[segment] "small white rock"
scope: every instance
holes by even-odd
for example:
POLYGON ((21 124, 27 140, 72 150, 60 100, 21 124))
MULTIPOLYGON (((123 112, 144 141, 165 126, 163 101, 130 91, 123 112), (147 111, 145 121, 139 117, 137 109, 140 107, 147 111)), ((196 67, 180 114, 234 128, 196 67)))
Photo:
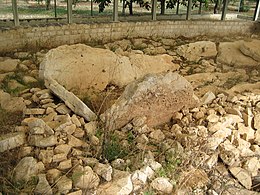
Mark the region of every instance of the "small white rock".
POLYGON ((112 179, 112 174, 113 170, 111 166, 109 164, 105 164, 97 163, 93 169, 93 171, 103 178, 107 181, 111 181, 112 179))
POLYGON ((151 182, 151 187, 159 192, 164 194, 168 194, 172 193, 173 187, 173 185, 169 182, 168 178, 159 177, 155 179, 151 182))
POLYGON ((250 175, 247 170, 240 168, 242 167, 230 167, 229 169, 233 176, 238 179, 238 180, 245 188, 250 189, 252 185, 252 180, 250 175))

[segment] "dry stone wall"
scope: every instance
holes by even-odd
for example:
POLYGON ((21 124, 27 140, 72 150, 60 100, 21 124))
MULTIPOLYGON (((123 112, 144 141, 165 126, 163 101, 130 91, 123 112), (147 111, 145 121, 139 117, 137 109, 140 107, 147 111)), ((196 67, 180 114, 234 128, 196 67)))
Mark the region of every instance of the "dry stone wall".
POLYGON ((104 43, 124 38, 151 37, 159 37, 172 38, 180 36, 190 37, 202 35, 213 36, 221 36, 219 37, 241 35, 249 36, 253 34, 259 34, 260 30, 259 23, 255 22, 235 21, 150 21, 146 22, 129 22, 107 23, 81 24, 73 24, 38 27, 22 27, 7 29, 0 29, 0 53, 9 52, 16 50, 33 50, 43 48, 51 48, 66 44, 85 43, 104 43))

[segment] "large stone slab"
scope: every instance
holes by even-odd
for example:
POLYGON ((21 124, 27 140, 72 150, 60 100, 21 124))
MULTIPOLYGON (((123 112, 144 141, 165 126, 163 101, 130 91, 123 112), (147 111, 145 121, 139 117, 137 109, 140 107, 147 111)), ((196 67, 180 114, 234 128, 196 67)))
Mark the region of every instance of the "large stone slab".
POLYGON ((179 55, 185 58, 186 60, 190 61, 194 61, 196 62, 200 60, 201 58, 206 57, 215 57, 217 54, 216 44, 210 41, 198 41, 198 42, 186 44, 186 45, 179 46, 176 51, 179 55))
POLYGON ((170 72, 166 74, 151 74, 144 77, 138 80, 133 82, 127 86, 124 92, 111 108, 106 111, 101 118, 106 122, 108 129, 115 129, 120 128, 126 124, 134 118, 143 116, 147 117, 147 125, 152 126, 156 126, 166 122, 170 120, 173 114, 183 108, 187 108, 192 107, 197 105, 198 101, 196 96, 194 95, 192 87, 190 83, 180 75, 176 73, 170 72))
POLYGON ((56 95, 61 99, 63 100, 66 105, 67 106, 76 114, 77 114, 83 117, 88 121, 91 121, 96 119, 97 118, 96 114, 89 109, 80 99, 71 92, 70 92, 53 79, 50 77, 46 77, 45 80, 45 86, 48 88, 56 95))
POLYGON ((234 42, 223 42, 219 44, 219 50, 217 58, 217 62, 228 65, 237 67, 250 66, 256 66, 260 64, 260 62, 255 61, 254 59, 243 54, 240 49, 242 44, 245 42, 241 41, 236 41, 234 42))
POLYGON ((241 52, 245 55, 249 56, 255 60, 259 62, 260 62, 260 40, 255 40, 257 39, 253 40, 249 42, 247 42, 243 41, 240 47, 241 52))
POLYGON ((129 56, 122 56, 107 49, 95 48, 81 44, 75 45, 64 45, 49 51, 40 66, 39 74, 41 78, 47 77, 51 77, 64 86, 69 90, 79 91, 82 93, 86 92, 90 89, 103 90, 110 82, 121 87, 136 79, 140 78, 148 73, 157 73, 171 70, 175 70, 179 68, 179 65, 173 64, 171 56, 167 55, 149 56, 141 54, 129 54, 129 56))

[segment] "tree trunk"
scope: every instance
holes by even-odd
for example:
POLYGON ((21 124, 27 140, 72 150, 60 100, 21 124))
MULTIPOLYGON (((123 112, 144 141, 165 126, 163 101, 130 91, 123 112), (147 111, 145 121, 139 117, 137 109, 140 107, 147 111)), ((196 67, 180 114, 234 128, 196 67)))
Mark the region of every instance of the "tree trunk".
POLYGON ((46 0, 46 10, 49 10, 50 8, 50 0, 46 0))
POLYGON ((130 0, 129 7, 129 14, 132 15, 133 15, 133 0, 130 0))
POLYGON ((198 14, 201 14, 202 12, 202 1, 200 1, 198 14))
POLYGON ((217 14, 218 13, 219 1, 220 0, 215 0, 214 13, 215 14, 217 14))
POLYGON ((165 13, 165 0, 161 0, 161 15, 164 15, 165 13))
POLYGON ((126 16, 125 15, 125 0, 123 0, 123 2, 122 15, 126 16))
POLYGON ((240 4, 239 11, 244 12, 245 11, 244 8, 244 0, 240 0, 240 4))
POLYGON ((177 16, 179 13, 179 7, 180 1, 178 0, 177 1, 176 14, 177 16))
POLYGON ((55 18, 57 18, 57 0, 54 0, 54 10, 55 18))
POLYGON ((93 16, 93 0, 91 0, 91 16, 93 16))

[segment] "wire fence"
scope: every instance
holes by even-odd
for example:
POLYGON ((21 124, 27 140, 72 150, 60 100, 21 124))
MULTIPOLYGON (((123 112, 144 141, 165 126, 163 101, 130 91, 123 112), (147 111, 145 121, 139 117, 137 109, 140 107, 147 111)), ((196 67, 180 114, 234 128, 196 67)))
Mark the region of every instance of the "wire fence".
MULTIPOLYGON (((65 24, 68 22, 67 15, 67 2, 63 0, 18 0, 17 5, 19 21, 19 25, 31 25, 60 24, 65 24)), ((78 1, 74 0, 72 7, 72 22, 75 23, 104 22, 112 22, 113 4, 112 2, 105 8, 103 12, 99 12, 99 4, 91 1, 78 1)), ((241 9, 241 4, 242 0, 234 0, 229 2, 226 18, 228 20, 252 20, 253 18, 256 7, 256 0, 243 1, 243 9, 241 9)), ((124 2, 120 1, 118 7, 119 21, 144 21, 151 20, 152 15, 150 3, 146 6, 140 6, 140 4, 133 4, 133 15, 130 15, 128 8, 123 7, 124 2)), ((191 19, 198 20, 220 20, 222 11, 222 5, 216 10, 214 10, 215 4, 212 2, 208 4, 193 3, 191 13, 191 19)), ((187 7, 182 4, 171 9, 162 9, 161 2, 158 2, 156 12, 157 16, 156 20, 185 20, 187 11, 187 7)), ((0 27, 7 27, 14 26, 14 18, 12 4, 12 0, 0 0, 0 27)))

